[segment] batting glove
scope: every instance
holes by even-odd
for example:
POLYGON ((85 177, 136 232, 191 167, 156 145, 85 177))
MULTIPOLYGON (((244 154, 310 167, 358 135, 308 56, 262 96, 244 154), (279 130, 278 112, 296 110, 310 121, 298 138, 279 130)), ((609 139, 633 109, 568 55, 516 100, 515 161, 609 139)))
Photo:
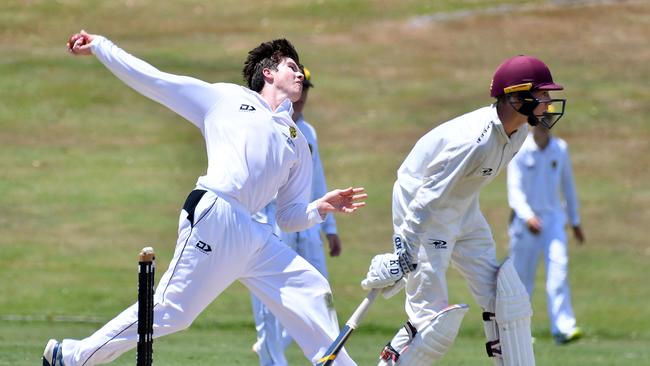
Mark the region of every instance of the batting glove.
POLYGON ((391 286, 384 288, 381 294, 385 299, 388 299, 399 293, 405 287, 406 283, 406 280, 407 279, 403 278, 401 279, 391 286))
POLYGON ((403 278, 404 274, 411 272, 415 268, 411 268, 410 261, 407 262, 408 255, 403 252, 398 253, 388 253, 377 255, 372 259, 366 278, 361 282, 361 286, 367 290, 375 288, 383 288, 391 286, 403 278))

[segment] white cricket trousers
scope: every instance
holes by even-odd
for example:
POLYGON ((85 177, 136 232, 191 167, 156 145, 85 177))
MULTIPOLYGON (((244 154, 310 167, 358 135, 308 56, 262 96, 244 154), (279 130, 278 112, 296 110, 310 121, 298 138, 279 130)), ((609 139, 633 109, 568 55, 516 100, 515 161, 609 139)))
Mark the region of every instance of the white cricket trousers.
MULTIPOLYGON (((302 258, 272 235, 270 226, 253 221, 250 213, 234 200, 201 190, 195 190, 189 196, 180 215, 178 240, 174 256, 169 267, 160 280, 154 296, 154 339, 187 328, 200 313, 234 281, 238 280, 265 303, 284 325, 309 360, 316 362, 338 335, 338 324, 333 323, 330 315, 333 311, 331 292, 327 280, 302 258)), ((137 304, 134 304, 89 337, 82 340, 65 339, 62 343, 63 359, 66 366, 106 364, 137 345, 137 304)), ((337 358, 337 365, 356 365, 344 351, 337 358)))
POLYGON ((573 331, 576 325, 576 321, 572 307, 568 276, 568 253, 567 238, 565 230, 566 216, 562 213, 551 213, 539 215, 544 227, 539 235, 532 234, 528 229, 524 220, 515 217, 509 228, 511 256, 519 276, 532 298, 535 282, 535 276, 540 257, 543 253, 546 270, 546 288, 548 311, 552 334, 562 333, 567 334, 573 331))
MULTIPOLYGON (((259 358, 259 366, 287 366, 288 364, 285 355, 285 350, 291 343, 292 339, 287 333, 282 325, 270 310, 256 296, 252 295, 252 309, 257 332, 256 352, 259 358)), ((320 237, 320 226, 317 225, 304 231, 291 233, 281 233, 281 241, 295 251, 317 269, 324 277, 328 277, 326 266, 326 261, 323 247, 323 243, 320 237)), ((338 323, 335 312, 333 315, 333 322, 338 323)))
POLYGON ((487 311, 494 312, 496 299, 496 277, 499 265, 496 258, 496 250, 494 240, 489 226, 480 212, 476 204, 474 209, 469 211, 462 220, 444 230, 432 231, 428 236, 427 240, 417 248, 418 265, 416 270, 407 275, 405 309, 410 322, 419 330, 427 326, 438 313, 449 305, 446 275, 449 266, 452 262, 465 279, 473 296, 479 305, 487 311))

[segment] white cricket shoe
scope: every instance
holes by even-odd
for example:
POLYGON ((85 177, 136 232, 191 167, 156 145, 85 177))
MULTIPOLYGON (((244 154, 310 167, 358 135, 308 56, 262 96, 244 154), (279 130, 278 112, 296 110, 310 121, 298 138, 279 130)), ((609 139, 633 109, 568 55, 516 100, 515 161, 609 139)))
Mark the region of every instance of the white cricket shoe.
POLYGON ((258 355, 260 354, 262 345, 261 344, 261 340, 259 339, 252 345, 251 350, 252 352, 258 355))
POLYGON ((54 339, 50 339, 47 344, 44 351, 42 359, 42 366, 64 366, 62 358, 62 354, 61 343, 54 339))

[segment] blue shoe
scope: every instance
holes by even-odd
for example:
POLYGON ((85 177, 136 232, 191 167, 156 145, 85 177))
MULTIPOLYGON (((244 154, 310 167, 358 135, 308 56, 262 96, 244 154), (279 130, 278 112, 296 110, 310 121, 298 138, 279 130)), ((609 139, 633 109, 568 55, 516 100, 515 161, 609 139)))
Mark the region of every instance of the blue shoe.
POLYGON ((563 333, 554 334, 553 336, 557 345, 564 345, 578 340, 578 339, 582 338, 583 334, 581 329, 579 327, 575 327, 571 332, 565 334, 563 333))
POLYGON ((50 339, 47 344, 44 351, 42 361, 43 361, 42 366, 64 366, 62 359, 62 354, 61 343, 54 339, 50 339))

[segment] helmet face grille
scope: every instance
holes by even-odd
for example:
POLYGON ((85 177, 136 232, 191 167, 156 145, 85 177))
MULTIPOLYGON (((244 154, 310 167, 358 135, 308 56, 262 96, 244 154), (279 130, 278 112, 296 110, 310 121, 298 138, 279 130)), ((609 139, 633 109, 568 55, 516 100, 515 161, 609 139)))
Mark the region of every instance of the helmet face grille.
POLYGON ((561 85, 554 83, 550 70, 541 60, 531 56, 519 55, 506 60, 496 70, 491 83, 490 93, 492 97, 519 91, 542 90, 563 90, 561 85))
POLYGON ((542 116, 538 116, 539 122, 540 124, 550 130, 559 120, 564 114, 566 99, 552 99, 550 104, 546 112, 544 112, 542 116))
POLYGON ((565 99, 554 99, 540 100, 534 97, 530 91, 520 92, 520 94, 514 99, 520 104, 516 106, 515 101, 511 99, 510 102, 511 106, 519 113, 528 117, 528 123, 532 126, 540 125, 550 129, 557 123, 564 113, 566 101, 565 99), (546 111, 540 114, 535 114, 535 109, 541 104, 547 104, 546 111))

